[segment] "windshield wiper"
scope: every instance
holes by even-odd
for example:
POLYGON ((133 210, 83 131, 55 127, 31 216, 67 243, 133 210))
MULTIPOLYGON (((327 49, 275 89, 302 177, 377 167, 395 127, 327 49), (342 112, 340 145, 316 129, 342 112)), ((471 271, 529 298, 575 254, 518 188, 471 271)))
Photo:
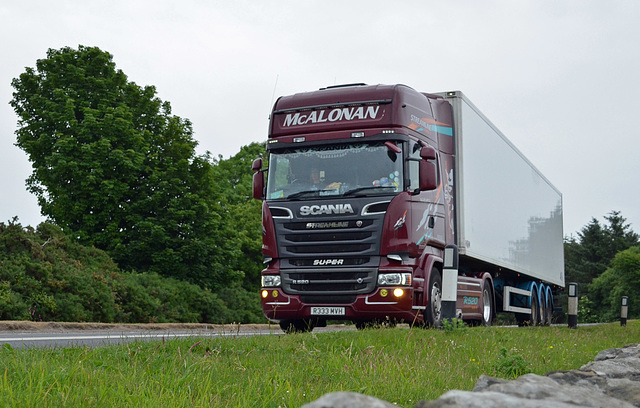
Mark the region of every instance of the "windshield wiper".
POLYGON ((347 191, 342 195, 345 196, 354 195, 363 191, 373 190, 378 189, 394 189, 395 191, 396 186, 368 186, 366 187, 361 187, 355 188, 347 191))
POLYGON ((287 196, 287 199, 292 199, 299 198, 304 195, 312 193, 316 193, 316 195, 319 195, 320 192, 324 190, 319 190, 315 189, 313 190, 305 190, 291 194, 292 195, 287 196))

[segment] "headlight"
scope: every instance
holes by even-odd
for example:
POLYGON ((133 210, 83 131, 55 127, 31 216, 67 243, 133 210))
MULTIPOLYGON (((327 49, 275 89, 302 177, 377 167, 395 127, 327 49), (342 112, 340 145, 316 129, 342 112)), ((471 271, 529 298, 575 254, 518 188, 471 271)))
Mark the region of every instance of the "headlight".
POLYGON ((411 285, 411 273, 388 273, 384 274, 378 274, 378 286, 389 286, 404 285, 408 286, 411 285))
POLYGON ((261 277, 262 285, 262 287, 279 287, 281 284, 281 279, 280 275, 265 275, 261 277))

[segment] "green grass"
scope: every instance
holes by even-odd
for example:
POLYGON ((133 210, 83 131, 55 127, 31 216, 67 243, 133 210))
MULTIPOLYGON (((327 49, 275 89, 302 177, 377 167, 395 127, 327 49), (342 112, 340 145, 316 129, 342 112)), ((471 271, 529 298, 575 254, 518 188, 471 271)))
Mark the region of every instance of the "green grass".
POLYGON ((576 331, 561 327, 526 328, 482 327, 455 329, 448 331, 400 328, 342 332, 227 338, 207 338, 144 342, 99 348, 14 349, 7 346, 0 349, 0 406, 30 407, 101 406, 205 407, 218 406, 241 407, 298 407, 327 393, 341 390, 359 392, 412 408, 419 400, 433 399, 450 389, 470 390, 481 374, 510 378, 528 372, 543 374, 551 371, 575 369, 592 360, 599 351, 636 342, 640 339, 640 322, 631 321, 626 328, 615 324, 579 327, 576 331))

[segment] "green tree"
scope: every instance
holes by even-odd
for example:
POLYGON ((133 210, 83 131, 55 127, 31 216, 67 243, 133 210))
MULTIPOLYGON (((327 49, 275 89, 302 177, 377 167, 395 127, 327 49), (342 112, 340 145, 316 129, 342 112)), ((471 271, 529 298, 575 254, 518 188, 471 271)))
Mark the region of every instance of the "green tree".
POLYGON ((111 54, 94 47, 79 46, 77 50, 66 47, 59 50, 50 49, 45 59, 38 60, 35 68, 29 68, 11 83, 15 90, 11 104, 19 117, 16 144, 28 154, 34 171, 27 181, 28 189, 37 196, 42 213, 84 244, 107 250, 122 268, 153 272, 188 280, 214 289, 240 279, 242 273, 229 267, 228 261, 241 255, 230 238, 220 233, 222 224, 212 165, 210 156, 196 156, 190 120, 172 115, 170 104, 159 99, 153 86, 142 87, 128 80, 126 75, 116 67, 111 54))
POLYGON ((565 269, 567 282, 578 282, 582 294, 586 292, 591 281, 602 274, 606 270, 617 253, 639 243, 639 236, 631 230, 631 227, 621 215, 619 211, 613 211, 603 218, 609 223, 603 226, 598 220, 594 218, 578 232, 578 238, 572 237, 565 239, 565 269))
POLYGON ((216 187, 219 189, 221 215, 225 228, 232 230, 237 241, 236 245, 243 255, 235 258, 232 265, 234 269, 243 271, 244 275, 243 286, 249 290, 258 290, 262 266, 261 201, 252 199, 252 176, 251 165, 254 159, 261 157, 265 154, 265 143, 253 143, 241 148, 240 152, 228 159, 223 159, 219 156, 214 169, 216 187))
POLYGON ((240 152, 225 160, 220 155, 215 162, 214 171, 215 184, 219 191, 220 216, 227 236, 233 236, 234 247, 238 249, 240 255, 229 259, 229 267, 235 270, 242 271, 244 276, 243 280, 237 285, 232 286, 229 290, 222 290, 217 293, 235 314, 235 321, 252 322, 263 322, 264 318, 261 309, 258 293, 260 286, 260 273, 262 269, 262 249, 261 202, 252 198, 252 177, 251 164, 253 160, 265 154, 265 143, 253 143, 241 148, 240 152))
POLYGON ((594 218, 578 232, 578 238, 572 237, 565 239, 565 262, 566 282, 578 282, 580 298, 579 304, 583 312, 579 318, 583 321, 596 321, 603 318, 602 310, 609 310, 608 299, 601 290, 593 291, 596 286, 591 285, 594 280, 605 274, 617 253, 639 244, 639 236, 634 232, 619 211, 613 211, 604 217, 607 222, 604 226, 594 218))
POLYGON ((571 237, 565 240, 565 261, 566 281, 578 283, 581 293, 587 289, 587 285, 596 277, 605 271, 610 260, 605 254, 606 247, 605 242, 605 233, 598 219, 592 218, 591 221, 578 232, 578 238, 571 237))
POLYGON ((15 219, 8 224, 0 223, 0 320, 26 320, 135 323, 140 322, 193 322, 230 323, 236 321, 251 321, 248 316, 239 316, 237 311, 230 310, 217 294, 185 281, 164 277, 156 273, 142 273, 122 272, 105 251, 81 245, 61 231, 59 227, 49 223, 41 223, 35 231, 32 227, 23 228, 15 219))
POLYGON ((595 301, 601 305, 596 312, 600 319, 607 321, 615 320, 620 317, 621 302, 622 296, 629 296, 629 318, 636 318, 640 317, 640 299, 636 298, 640 291, 640 248, 636 246, 620 252, 614 257, 610 267, 601 275, 594 280, 590 286, 590 291, 593 295, 595 301))
POLYGON ((625 218, 621 215, 619 211, 612 211, 607 216, 603 217, 608 221, 609 225, 605 227, 605 256, 612 260, 617 254, 617 253, 640 243, 640 238, 638 234, 631 230, 631 226, 627 223, 625 218))

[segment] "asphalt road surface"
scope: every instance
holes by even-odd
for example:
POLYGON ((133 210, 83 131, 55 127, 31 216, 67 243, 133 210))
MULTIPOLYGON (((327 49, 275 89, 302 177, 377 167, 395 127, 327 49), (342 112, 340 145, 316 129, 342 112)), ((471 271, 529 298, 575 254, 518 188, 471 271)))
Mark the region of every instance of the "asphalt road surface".
MULTIPOLYGON (((119 344, 140 340, 147 341, 169 341, 172 339, 183 338, 232 337, 258 335, 283 335, 278 325, 216 325, 194 324, 140 324, 132 325, 98 324, 27 322, 0 322, 0 346, 7 344, 14 348, 61 347, 99 347, 108 345, 119 344)), ((315 328, 317 332, 353 329, 340 325, 323 328, 315 328)))

